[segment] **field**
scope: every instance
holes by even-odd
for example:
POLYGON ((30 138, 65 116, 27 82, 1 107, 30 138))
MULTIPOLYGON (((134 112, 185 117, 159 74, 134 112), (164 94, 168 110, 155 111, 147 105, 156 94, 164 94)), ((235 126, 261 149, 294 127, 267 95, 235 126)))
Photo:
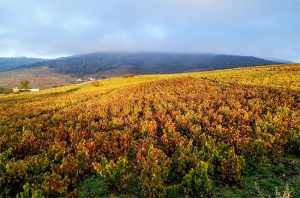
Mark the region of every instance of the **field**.
POLYGON ((300 197, 300 65, 287 65, 246 68, 193 73, 157 75, 130 75, 93 82, 54 88, 35 93, 12 94, 0 96, 0 197, 18 196, 29 197, 74 197, 106 197, 110 196, 131 197, 226 197, 274 197, 278 194, 291 193, 293 197, 300 197))
POLYGON ((0 87, 10 88, 17 87, 18 87, 21 80, 28 80, 30 81, 30 85, 32 88, 36 88, 43 89, 55 87, 57 86, 68 85, 70 80, 74 80, 75 78, 69 75, 61 74, 56 72, 52 70, 47 67, 38 67, 36 68, 31 68, 14 70, 12 71, 0 72, 0 87))

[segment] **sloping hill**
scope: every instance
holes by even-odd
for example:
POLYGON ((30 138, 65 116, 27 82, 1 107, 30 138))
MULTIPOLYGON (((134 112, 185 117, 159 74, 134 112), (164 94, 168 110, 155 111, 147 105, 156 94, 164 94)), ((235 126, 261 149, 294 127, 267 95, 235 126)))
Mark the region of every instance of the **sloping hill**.
POLYGON ((199 71, 221 69, 249 66, 277 64, 274 62, 254 57, 246 56, 219 55, 209 54, 190 54, 168 53, 94 53, 92 54, 74 56, 47 61, 41 64, 39 63, 31 64, 30 67, 43 66, 47 66, 60 73, 76 75, 81 76, 90 74, 95 75, 103 75, 116 76, 122 74, 127 74, 131 73, 136 74, 174 73, 193 71, 199 71))
POLYGON ((27 58, 0 58, 0 87, 11 88, 17 86, 21 80, 25 79, 30 81, 31 85, 38 88, 49 88, 61 85, 65 85, 75 81, 77 77, 87 79, 90 77, 112 77, 121 76, 127 74, 147 74, 170 73, 178 73, 196 71, 201 71, 251 66, 256 65, 265 65, 274 64, 274 62, 254 57, 242 56, 219 55, 207 54, 186 54, 164 53, 96 53, 92 54, 82 55, 55 59, 51 60, 27 58))
POLYGON ((29 58, 23 57, 8 58, 4 58, 0 57, 0 72, 5 71, 12 70, 20 67, 21 66, 30 64, 40 62, 46 61, 46 59, 29 58))
POLYGON ((73 196, 90 197, 112 196, 116 193, 132 197, 154 197, 170 195, 174 197, 194 196, 223 197, 256 197, 258 185, 261 191, 273 196, 276 188, 282 191, 285 184, 292 188, 294 197, 299 197, 300 160, 299 156, 300 146, 299 136, 300 126, 300 65, 283 65, 281 66, 259 67, 193 73, 152 75, 130 75, 93 82, 54 88, 35 93, 25 93, 0 96, 0 196, 7 197, 26 194, 42 195, 49 197, 73 196))
POLYGON ((20 86, 19 85, 21 80, 28 80, 30 83, 30 87, 42 89, 49 88, 66 85, 70 84, 71 81, 74 81, 74 78, 71 76, 66 74, 62 74, 54 71, 53 69, 49 69, 48 67, 35 67, 33 68, 28 68, 16 69, 9 71, 0 72, 0 87, 11 88, 20 86))

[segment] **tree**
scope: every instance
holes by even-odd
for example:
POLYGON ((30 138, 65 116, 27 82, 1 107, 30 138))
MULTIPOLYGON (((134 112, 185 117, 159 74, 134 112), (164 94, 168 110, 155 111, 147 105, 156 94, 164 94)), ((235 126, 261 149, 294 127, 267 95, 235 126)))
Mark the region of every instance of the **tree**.
POLYGON ((6 88, 0 87, 0 94, 8 94, 13 92, 13 89, 9 88, 6 88))
POLYGON ((20 89, 28 89, 29 87, 30 82, 27 80, 23 80, 21 81, 20 82, 20 89))

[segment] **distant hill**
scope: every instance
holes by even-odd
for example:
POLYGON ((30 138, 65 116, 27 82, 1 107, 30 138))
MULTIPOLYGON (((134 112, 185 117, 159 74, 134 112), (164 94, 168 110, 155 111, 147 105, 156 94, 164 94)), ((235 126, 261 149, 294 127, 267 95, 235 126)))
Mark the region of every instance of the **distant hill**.
POLYGON ((177 73, 191 71, 200 71, 222 69, 250 66, 279 64, 279 62, 270 61, 255 57, 249 56, 218 55, 212 54, 195 54, 173 53, 148 53, 144 52, 136 53, 110 53, 94 53, 90 54, 73 56, 40 62, 27 65, 26 67, 35 67, 46 66, 59 73, 81 76, 94 74, 115 76, 129 73, 138 74, 172 73, 177 73))
POLYGON ((0 87, 9 88, 18 87, 20 83, 20 81, 25 79, 29 80, 31 89, 32 88, 37 88, 42 89, 71 84, 69 83, 73 81, 77 78, 72 78, 72 76, 70 75, 63 74, 53 71, 53 69, 50 69, 46 67, 35 67, 33 68, 27 68, 11 70, 11 71, 0 72, 0 87))
POLYGON ((30 58, 22 57, 6 58, 0 57, 0 72, 5 71, 12 70, 17 68, 23 65, 26 65, 34 63, 46 61, 46 59, 30 58))

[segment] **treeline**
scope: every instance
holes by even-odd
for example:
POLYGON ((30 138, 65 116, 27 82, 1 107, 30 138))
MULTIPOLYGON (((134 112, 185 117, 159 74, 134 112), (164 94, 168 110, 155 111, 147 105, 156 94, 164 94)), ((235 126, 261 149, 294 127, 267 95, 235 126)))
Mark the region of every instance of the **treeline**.
POLYGON ((0 87, 0 94, 8 94, 13 92, 13 89, 11 88, 6 88, 0 87))
POLYGON ((195 71, 210 70, 232 68, 237 67, 261 65, 279 64, 274 62, 254 57, 248 56, 217 55, 211 54, 191 54, 169 53, 94 53, 85 55, 75 56, 57 59, 40 63, 31 64, 30 66, 33 67, 45 65, 50 67, 61 73, 81 75, 100 73, 104 74, 108 72, 113 72, 109 74, 120 73, 120 69, 123 69, 123 74, 128 73, 140 74, 159 73, 177 73, 189 71, 195 71))
POLYGON ((45 61, 45 59, 31 58, 22 57, 8 58, 1 58, 0 56, 0 72, 3 71, 12 70, 18 68, 23 65, 26 65, 34 63, 41 62, 45 61))

